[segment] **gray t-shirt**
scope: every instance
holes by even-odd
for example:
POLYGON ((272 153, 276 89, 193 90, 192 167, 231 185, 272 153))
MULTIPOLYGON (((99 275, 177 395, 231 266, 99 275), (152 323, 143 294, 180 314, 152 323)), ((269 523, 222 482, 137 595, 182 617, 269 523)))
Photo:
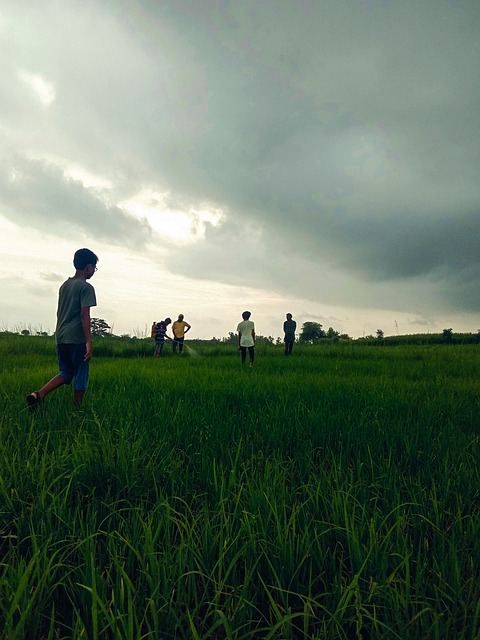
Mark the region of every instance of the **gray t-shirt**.
POLYGON ((92 285, 80 278, 72 278, 65 281, 59 290, 59 294, 57 314, 56 339, 56 344, 84 344, 86 340, 81 321, 81 308, 96 306, 96 300, 95 291, 92 285))

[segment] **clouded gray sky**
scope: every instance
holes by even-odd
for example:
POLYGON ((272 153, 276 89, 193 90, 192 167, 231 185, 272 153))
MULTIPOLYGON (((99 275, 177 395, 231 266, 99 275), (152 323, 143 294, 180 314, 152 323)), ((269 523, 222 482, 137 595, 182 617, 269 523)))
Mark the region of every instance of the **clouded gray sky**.
POLYGON ((100 255, 99 271, 94 280, 99 304, 94 313, 114 324, 115 333, 142 331, 152 320, 182 312, 193 325, 192 337, 221 336, 234 329, 243 308, 251 308, 259 334, 280 336, 284 313, 291 311, 300 323, 311 319, 356 336, 382 328, 386 334, 430 331, 478 329, 480 258, 480 82, 477 68, 480 57, 480 4, 475 0, 221 0, 146 0, 32 1, 0 2, 0 244, 5 266, 0 277, 1 323, 10 327, 28 323, 54 329, 57 286, 70 274, 73 251, 86 245, 100 255))

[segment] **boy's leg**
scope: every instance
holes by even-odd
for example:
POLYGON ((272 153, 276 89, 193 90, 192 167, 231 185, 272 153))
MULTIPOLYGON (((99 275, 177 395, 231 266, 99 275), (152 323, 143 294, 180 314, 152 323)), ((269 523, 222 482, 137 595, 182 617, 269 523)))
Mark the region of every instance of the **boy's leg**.
POLYGON ((172 344, 172 349, 174 354, 176 353, 177 345, 177 338, 174 338, 172 344))
POLYGON ((80 406, 83 400, 84 395, 85 391, 74 389, 74 393, 73 402, 76 407, 80 406))
POLYGON ((183 346, 184 338, 180 338, 178 339, 179 345, 179 353, 182 353, 183 351, 183 346))
POLYGON ((29 409, 32 412, 38 409, 42 403, 43 399, 52 391, 62 385, 66 383, 65 378, 58 374, 45 385, 40 389, 31 393, 26 397, 26 401, 29 409))
POLYGON ((243 364, 245 363, 246 355, 247 348, 242 346, 241 347, 241 363, 243 364))
POLYGON ((250 361, 251 366, 254 362, 254 347, 252 346, 253 347, 248 347, 250 360, 250 361))
POLYGON ((52 392, 57 388, 67 383, 66 379, 61 374, 57 374, 38 391, 39 396, 43 400, 45 396, 52 392))
POLYGON ((61 344, 57 346, 57 352, 58 364, 60 373, 55 376, 37 391, 30 394, 27 398, 27 404, 32 411, 39 407, 44 398, 50 393, 59 387, 65 384, 69 384, 73 378, 75 368, 71 356, 68 345, 61 344))
POLYGON ((88 382, 89 366, 89 362, 85 362, 86 345, 71 345, 72 359, 75 366, 73 401, 74 406, 78 407, 82 402, 88 382))

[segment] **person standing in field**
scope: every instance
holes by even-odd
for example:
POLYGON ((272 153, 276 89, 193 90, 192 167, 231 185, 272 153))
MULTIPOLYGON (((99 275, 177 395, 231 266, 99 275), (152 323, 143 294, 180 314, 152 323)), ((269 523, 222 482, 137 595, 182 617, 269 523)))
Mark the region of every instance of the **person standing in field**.
POLYGON ((89 363, 93 355, 90 321, 90 308, 96 305, 95 291, 92 285, 87 282, 97 271, 98 258, 90 249, 82 248, 75 252, 73 262, 76 271, 74 275, 62 284, 59 291, 57 313, 57 321, 55 334, 59 373, 37 391, 33 392, 26 397, 26 402, 31 412, 39 408, 46 396, 57 388, 65 384, 69 384, 74 380, 73 402, 75 406, 79 406, 83 399, 88 381, 89 363))
POLYGON ((178 320, 173 323, 172 328, 173 336, 174 336, 172 348, 175 355, 178 344, 179 353, 182 353, 183 349, 184 339, 185 334, 190 330, 191 326, 189 323, 184 320, 184 316, 185 315, 181 314, 178 316, 178 320))
POLYGON ((171 319, 168 316, 165 320, 153 323, 151 332, 151 336, 155 341, 155 349, 153 354, 155 358, 160 358, 162 354, 165 339, 172 340, 166 333, 168 325, 171 323, 171 319))
POLYGON ((252 367, 254 362, 255 333, 254 322, 249 319, 252 314, 248 311, 244 311, 242 314, 243 321, 239 323, 237 327, 238 335, 238 348, 241 352, 241 358, 242 366, 245 362, 247 349, 248 349, 250 361, 248 366, 252 367))
POLYGON ((286 319, 283 325, 284 334, 285 350, 285 356, 291 355, 293 347, 295 341, 296 323, 292 318, 292 314, 286 313, 286 319))

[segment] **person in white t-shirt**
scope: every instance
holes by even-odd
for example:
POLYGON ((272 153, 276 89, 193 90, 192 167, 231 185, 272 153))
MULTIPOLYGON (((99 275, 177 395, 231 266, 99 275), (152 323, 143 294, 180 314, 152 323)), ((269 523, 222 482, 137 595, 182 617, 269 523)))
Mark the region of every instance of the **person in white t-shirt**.
POLYGON ((254 322, 249 319, 252 314, 248 311, 244 311, 242 314, 243 321, 239 323, 237 327, 238 335, 238 348, 241 352, 241 361, 244 365, 246 358, 246 353, 248 348, 250 361, 248 366, 252 367, 254 362, 255 332, 254 322))

